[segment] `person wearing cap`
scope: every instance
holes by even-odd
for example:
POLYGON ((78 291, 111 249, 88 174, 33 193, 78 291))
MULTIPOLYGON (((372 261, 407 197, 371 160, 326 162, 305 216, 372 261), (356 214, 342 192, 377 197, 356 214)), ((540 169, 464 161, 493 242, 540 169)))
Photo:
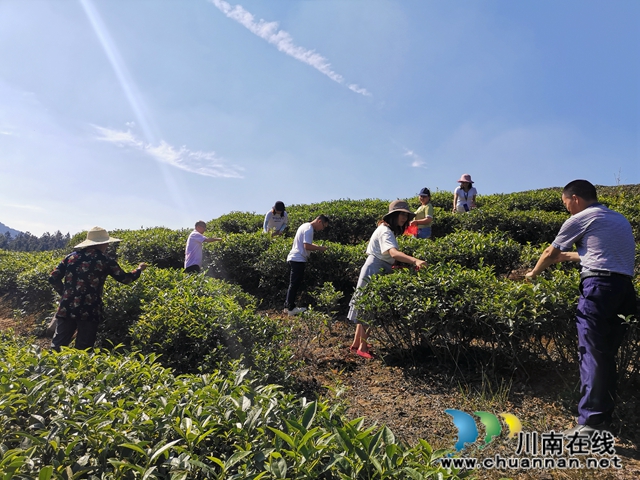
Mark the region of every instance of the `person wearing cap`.
POLYGON ((532 270, 526 273, 525 278, 532 280, 552 264, 567 261, 579 261, 581 265, 579 296, 576 315, 579 366, 581 382, 581 398, 578 405, 578 425, 563 433, 567 435, 591 435, 609 428, 616 399, 616 357, 627 327, 626 323, 620 316, 634 315, 637 309, 636 296, 632 280, 634 274, 635 242, 630 222, 621 214, 611 210, 598 202, 596 188, 587 180, 574 180, 565 186, 562 193, 562 200, 571 217, 564 222, 552 244, 546 248, 532 270))
POLYGON ((396 236, 403 234, 410 221, 416 215, 409 210, 408 203, 402 200, 395 200, 389 204, 389 211, 378 223, 378 228, 373 232, 367 247, 367 259, 361 269, 355 292, 349 304, 350 308, 347 317, 357 325, 353 341, 349 350, 364 358, 371 359, 373 355, 367 342, 368 335, 365 326, 358 321, 358 313, 355 307, 355 302, 361 290, 370 280, 373 275, 382 272, 386 274, 391 273, 393 264, 397 261, 414 265, 416 269, 422 268, 426 262, 399 251, 396 236))
POLYGON ((421 189, 418 195, 421 206, 416 210, 414 219, 410 221, 410 226, 416 226, 418 230, 415 238, 427 239, 431 237, 431 225, 433 221, 433 207, 430 201, 430 190, 426 187, 421 189))
POLYGON ((263 227, 264 233, 269 233, 273 236, 282 235, 288 224, 288 215, 285 209, 285 204, 281 201, 277 201, 270 211, 265 216, 263 227))
POLYGON ((463 174, 457 182, 461 184, 454 190, 453 209, 453 213, 464 213, 476 208, 475 200, 476 202, 477 191, 473 184, 470 174, 463 174))
POLYGON ((314 231, 321 231, 327 227, 329 223, 329 218, 324 215, 320 215, 312 221, 302 224, 297 230, 291 249, 287 257, 287 263, 289 267, 289 284, 286 296, 284 312, 290 316, 296 315, 305 311, 305 307, 296 307, 295 304, 296 297, 303 280, 305 267, 309 256, 311 252, 316 251, 323 252, 327 250, 327 246, 317 245, 313 243, 314 231))
POLYGON ((184 269, 185 273, 197 273, 201 270, 203 258, 203 243, 213 242, 223 240, 220 238, 203 236, 206 229, 206 223, 201 220, 196 222, 194 230, 189 235, 185 248, 185 258, 184 269))
POLYGON ((58 350, 63 346, 68 346, 77 330, 75 347, 79 349, 88 349, 94 347, 99 323, 103 320, 102 292, 106 277, 111 276, 120 283, 129 284, 138 279, 147 265, 142 263, 130 273, 123 271, 116 261, 105 254, 108 244, 121 241, 117 238, 110 237, 107 231, 100 227, 95 227, 87 232, 87 239, 74 247, 76 250, 63 259, 50 275, 49 280, 53 287, 61 296, 56 314, 56 326, 51 345, 53 349, 58 350))

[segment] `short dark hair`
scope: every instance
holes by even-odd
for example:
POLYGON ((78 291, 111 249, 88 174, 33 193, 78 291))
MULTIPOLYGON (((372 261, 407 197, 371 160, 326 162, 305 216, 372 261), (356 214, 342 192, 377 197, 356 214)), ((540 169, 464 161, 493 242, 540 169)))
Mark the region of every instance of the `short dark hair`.
POLYGON ((330 222, 329 218, 323 214, 316 216, 316 219, 320 219, 324 224, 328 225, 330 222))
POLYGON ((206 228, 206 222, 205 222, 201 220, 200 220, 195 223, 195 227, 201 226, 206 228))
POLYGON ((568 197, 575 195, 585 200, 590 201, 597 201, 597 194, 595 186, 588 181, 578 179, 580 180, 575 180, 567 184, 564 188, 562 194, 568 197))

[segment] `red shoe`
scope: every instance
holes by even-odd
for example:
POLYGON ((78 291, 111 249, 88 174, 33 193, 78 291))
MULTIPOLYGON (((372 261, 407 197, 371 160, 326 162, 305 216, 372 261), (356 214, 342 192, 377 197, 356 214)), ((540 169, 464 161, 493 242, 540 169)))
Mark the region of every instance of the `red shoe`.
POLYGON ((363 351, 358 349, 356 352, 357 355, 367 359, 373 359, 374 357, 373 353, 371 352, 363 352, 363 351))
MULTIPOLYGON (((349 349, 351 352, 356 353, 359 349, 358 347, 350 346, 349 349)), ((369 350, 373 349, 373 345, 368 343, 366 344, 369 350)), ((372 353, 371 351, 370 353, 372 353)))

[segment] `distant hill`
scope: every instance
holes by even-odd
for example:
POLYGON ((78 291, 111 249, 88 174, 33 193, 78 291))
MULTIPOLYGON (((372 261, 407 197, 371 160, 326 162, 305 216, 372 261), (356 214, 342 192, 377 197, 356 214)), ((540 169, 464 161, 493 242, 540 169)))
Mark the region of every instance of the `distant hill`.
POLYGON ((22 232, 19 231, 11 228, 7 226, 0 222, 0 234, 3 235, 8 231, 11 235, 14 238, 22 232))

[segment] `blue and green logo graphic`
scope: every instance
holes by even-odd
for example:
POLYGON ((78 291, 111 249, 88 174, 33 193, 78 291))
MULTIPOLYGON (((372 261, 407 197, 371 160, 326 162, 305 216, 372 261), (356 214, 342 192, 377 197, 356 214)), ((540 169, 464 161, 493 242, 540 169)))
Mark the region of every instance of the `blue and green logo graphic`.
MULTIPOLYGON (((457 451, 461 451, 467 444, 472 444, 478 439, 479 433, 476 422, 473 416, 463 411, 452 409, 448 409, 444 412, 452 417, 454 425, 458 428, 458 439, 454 446, 457 451)), ((477 411, 473 413, 479 418, 485 429, 485 435, 483 448, 493 441, 493 439, 501 434, 502 430, 502 426, 500 420, 494 415, 488 412, 482 411, 477 411)), ((522 431, 522 426, 520 421, 515 415, 508 413, 500 413, 499 415, 509 427, 510 432, 507 438, 512 438, 522 431)))

